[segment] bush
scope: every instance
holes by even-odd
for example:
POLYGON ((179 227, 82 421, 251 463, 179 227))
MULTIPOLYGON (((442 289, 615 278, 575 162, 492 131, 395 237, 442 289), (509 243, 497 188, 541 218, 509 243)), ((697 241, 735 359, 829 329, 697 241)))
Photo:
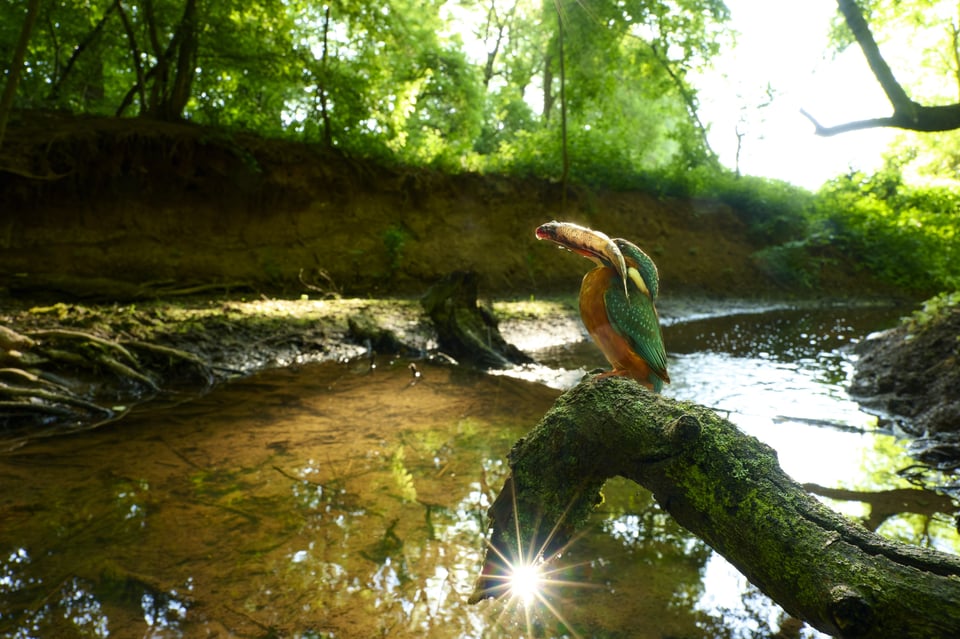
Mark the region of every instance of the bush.
POLYGON ((711 197, 727 204, 748 226, 754 239, 763 243, 776 244, 795 241, 806 236, 809 231, 809 222, 814 196, 807 190, 782 181, 748 176, 739 177, 729 173, 718 175, 711 181, 700 188, 697 195, 711 197))
POLYGON ((882 278, 897 285, 918 290, 952 289, 960 285, 960 239, 956 227, 960 218, 960 196, 945 187, 914 187, 903 184, 898 169, 888 167, 870 177, 856 171, 830 182, 819 192, 813 216, 816 225, 830 235, 832 242, 882 278))

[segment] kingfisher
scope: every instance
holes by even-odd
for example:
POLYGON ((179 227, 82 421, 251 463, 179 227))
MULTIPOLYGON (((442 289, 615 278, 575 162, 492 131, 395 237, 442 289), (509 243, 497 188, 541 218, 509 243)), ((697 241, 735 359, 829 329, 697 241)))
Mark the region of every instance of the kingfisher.
POLYGON ((571 223, 552 221, 538 227, 535 232, 536 238, 549 240, 596 263, 597 267, 589 271, 583 278, 579 296, 580 314, 586 329, 614 369, 604 374, 631 377, 650 390, 660 392, 664 383, 671 382, 666 367, 666 357, 660 324, 655 304, 659 290, 659 273, 653 260, 636 245, 622 238, 611 239, 604 233, 571 223))

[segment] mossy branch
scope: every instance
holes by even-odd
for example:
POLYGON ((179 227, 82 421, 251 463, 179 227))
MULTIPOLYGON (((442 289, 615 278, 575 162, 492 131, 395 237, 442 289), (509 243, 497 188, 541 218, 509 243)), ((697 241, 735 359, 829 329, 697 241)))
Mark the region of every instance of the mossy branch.
POLYGON ((651 490, 661 507, 736 566, 747 578, 790 613, 822 631, 840 637, 960 637, 960 558, 883 539, 825 506, 781 470, 775 451, 704 407, 654 395, 624 377, 592 377, 563 395, 529 435, 517 442, 510 454, 511 476, 491 508, 492 529, 491 544, 472 601, 499 595, 506 568, 501 557, 511 558, 538 548, 547 559, 565 544, 599 500, 599 490, 606 479, 619 474, 651 490))

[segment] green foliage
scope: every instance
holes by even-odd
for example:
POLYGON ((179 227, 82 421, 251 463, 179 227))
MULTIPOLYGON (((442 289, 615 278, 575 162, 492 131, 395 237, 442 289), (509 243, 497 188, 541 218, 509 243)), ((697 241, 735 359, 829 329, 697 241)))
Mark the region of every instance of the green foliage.
POLYGON ((807 236, 809 230, 809 214, 814 201, 813 194, 804 189, 779 180, 745 176, 738 177, 731 173, 713 171, 691 188, 691 195, 714 198, 730 206, 748 226, 755 240, 770 244, 779 244, 807 236))
MULTIPOLYGON (((556 179, 562 175, 560 53, 562 45, 570 175, 574 181, 594 188, 637 189, 663 196, 708 198, 727 204, 747 225, 755 241, 768 247, 754 256, 759 267, 787 285, 814 286, 812 250, 830 244, 892 283, 919 289, 960 287, 960 251, 957 231, 960 195, 947 186, 907 186, 902 171, 955 174, 960 162, 960 137, 946 132, 930 143, 905 142, 884 170, 871 177, 855 172, 827 184, 817 196, 783 182, 738 176, 718 166, 696 118, 696 93, 686 76, 705 67, 718 49, 728 12, 720 0, 628 0, 619 3, 535 2, 531 0, 390 0, 386 2, 282 0, 203 2, 199 0, 66 0, 42 4, 17 99, 18 108, 64 109, 85 114, 148 115, 317 142, 385 162, 556 179)), ((863 5, 883 45, 901 23, 917 38, 941 27, 942 0, 909 3, 870 0, 863 5)), ((943 77, 957 77, 956 56, 932 56, 957 45, 923 40, 923 68, 938 79, 923 99, 943 98, 943 77)), ((11 51, 24 17, 23 2, 0 0, 0 51, 11 51)), ((398 226, 383 230, 382 241, 391 272, 400 266, 409 232, 398 226)), ((835 43, 850 44, 849 36, 836 29, 835 43)))
MULTIPOLYGON (((323 4, 300 0, 276 0, 205 2, 201 0, 68 0, 45 4, 31 43, 17 107, 63 109, 86 114, 160 117, 320 142, 354 154, 400 163, 458 170, 498 171, 552 178, 560 176, 560 46, 562 37, 572 173, 582 182, 604 186, 631 185, 639 173, 668 171, 699 164, 710 156, 694 114, 696 93, 686 80, 687 73, 704 67, 717 49, 726 9, 720 0, 630 0, 621 4, 576 2, 401 0, 373 3, 344 0, 323 4)), ((23 17, 22 3, 4 0, 0 1, 0 50, 11 50, 23 17)))
POLYGON ((960 310, 960 291, 941 293, 925 301, 920 309, 916 310, 913 314, 904 320, 911 333, 921 332, 925 327, 941 320, 949 314, 960 310))
POLYGON ((809 289, 814 287, 816 283, 816 273, 813 267, 815 263, 811 261, 807 242, 802 240, 795 240, 762 249, 753 255, 753 259, 759 269, 772 279, 782 285, 790 288, 809 289))
POLYGON ((826 184, 818 195, 816 209, 813 215, 814 222, 825 235, 844 252, 861 262, 866 268, 894 284, 919 290, 953 289, 960 286, 960 238, 957 231, 960 195, 952 189, 941 187, 917 187, 904 184, 898 166, 889 163, 885 169, 871 176, 853 172, 826 184))
POLYGON ((387 255, 391 278, 399 268, 401 264, 403 256, 404 248, 410 238, 409 232, 402 225, 394 225, 383 232, 382 237, 387 255))

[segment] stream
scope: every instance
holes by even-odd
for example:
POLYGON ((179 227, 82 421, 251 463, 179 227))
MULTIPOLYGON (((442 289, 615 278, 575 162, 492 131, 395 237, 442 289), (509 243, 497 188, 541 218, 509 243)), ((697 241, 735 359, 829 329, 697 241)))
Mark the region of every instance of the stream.
MULTIPOLYGON (((657 506, 649 492, 625 480, 611 480, 604 489, 605 501, 558 565, 557 583, 545 584, 538 598, 466 603, 481 564, 487 509, 507 475, 505 458, 513 443, 534 426, 560 393, 590 370, 608 365, 575 324, 560 326, 547 337, 505 324, 505 337, 536 358, 538 365, 489 375, 435 362, 365 358, 266 371, 225 385, 202 397, 137 409, 120 422, 77 435, 37 441, 0 456, 0 638, 57 637, 294 637, 298 638, 451 637, 741 638, 770 636, 788 620, 783 612, 701 541, 685 531, 657 506)), ((906 441, 880 429, 845 392, 855 356, 850 347, 871 332, 894 325, 905 310, 881 306, 715 304, 687 300, 661 307, 672 382, 663 394, 707 405, 776 449, 783 469, 800 482, 867 492, 910 486, 896 471, 911 464, 906 441)), ((960 540, 949 514, 890 516, 878 530, 888 537, 959 553, 960 540)), ((860 501, 825 501, 850 517, 866 517, 870 508, 860 501)), ((805 626, 801 637, 824 636, 805 626)))

